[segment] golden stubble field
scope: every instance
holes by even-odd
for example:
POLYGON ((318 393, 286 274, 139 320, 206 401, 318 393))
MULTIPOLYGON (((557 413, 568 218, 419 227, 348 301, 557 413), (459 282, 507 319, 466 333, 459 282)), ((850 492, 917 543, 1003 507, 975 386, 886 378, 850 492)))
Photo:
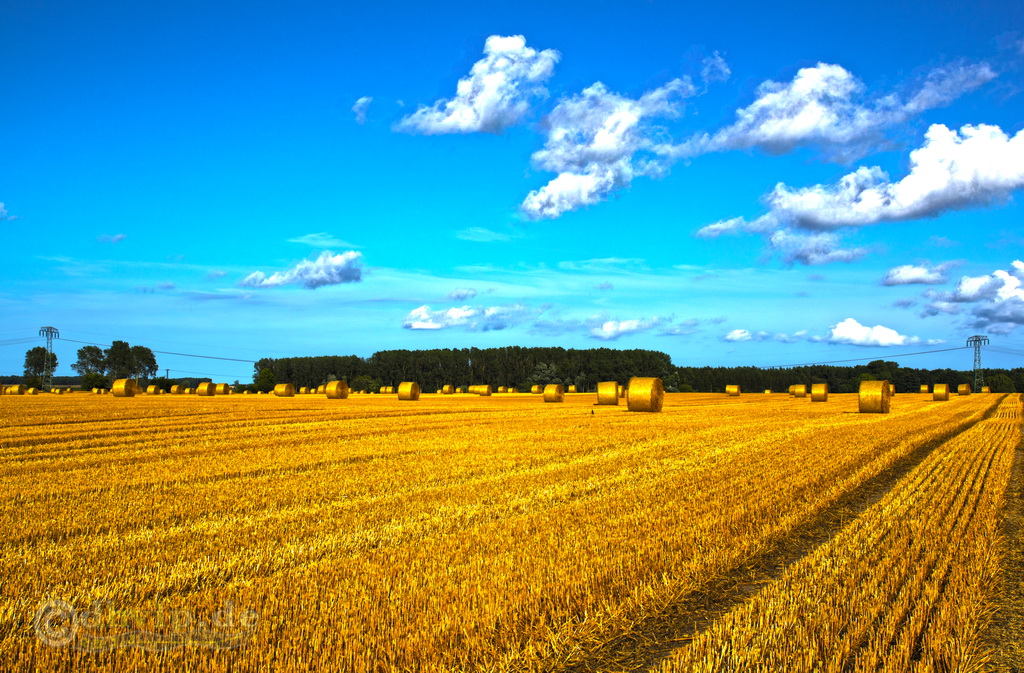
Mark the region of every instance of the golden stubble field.
POLYGON ((545 404, 538 395, 426 395, 412 403, 379 394, 332 401, 320 396, 149 396, 132 398, 76 394, 0 398, 0 670, 338 671, 652 671, 983 670, 992 645, 983 638, 1005 546, 998 527, 1022 426, 1020 395, 971 395, 934 403, 929 395, 897 394, 890 414, 857 414, 857 395, 832 395, 822 404, 781 394, 668 394, 661 414, 628 413, 623 406, 595 406, 594 394, 568 394, 562 404, 545 404))

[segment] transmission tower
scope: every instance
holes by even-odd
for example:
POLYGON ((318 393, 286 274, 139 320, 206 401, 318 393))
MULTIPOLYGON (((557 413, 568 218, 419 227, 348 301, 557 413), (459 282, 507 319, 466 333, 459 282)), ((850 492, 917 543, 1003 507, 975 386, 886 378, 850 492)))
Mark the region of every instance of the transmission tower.
POLYGON ((983 371, 981 360, 981 346, 990 344, 987 336, 981 335, 975 335, 968 338, 967 345, 969 347, 973 346, 974 350, 974 392, 979 394, 984 383, 983 371))
POLYGON ((42 384, 42 389, 48 392, 52 387, 52 380, 53 372, 52 368, 53 354, 53 338, 60 338, 58 329, 50 326, 40 327, 39 335, 46 337, 46 346, 47 354, 42 384))

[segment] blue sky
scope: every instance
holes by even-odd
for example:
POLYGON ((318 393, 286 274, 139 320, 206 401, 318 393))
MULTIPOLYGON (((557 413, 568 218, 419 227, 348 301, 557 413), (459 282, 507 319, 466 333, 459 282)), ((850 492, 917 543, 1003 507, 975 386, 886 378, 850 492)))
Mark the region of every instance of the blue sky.
MULTIPOLYGON (((667 2, 421 3, 82 3, 12 0, 0 7, 0 68, 5 93, 0 115, 0 233, 5 253, 0 282, 0 373, 20 373, 26 344, 9 344, 54 324, 65 338, 102 343, 118 338, 160 350, 244 359, 319 354, 369 354, 379 349, 519 345, 659 349, 686 365, 773 365, 894 355, 961 345, 970 334, 985 333, 1003 347, 1024 349, 1024 232, 1020 202, 1024 178, 1024 5, 1018 2, 702 3, 667 2)), ((167 355, 157 358, 172 373, 246 379, 248 364, 167 355)), ((967 351, 902 359, 909 366, 970 368, 967 351)), ((69 374, 79 343, 57 342, 61 374, 69 374)), ((987 365, 1019 366, 1014 356, 990 353, 987 365)))

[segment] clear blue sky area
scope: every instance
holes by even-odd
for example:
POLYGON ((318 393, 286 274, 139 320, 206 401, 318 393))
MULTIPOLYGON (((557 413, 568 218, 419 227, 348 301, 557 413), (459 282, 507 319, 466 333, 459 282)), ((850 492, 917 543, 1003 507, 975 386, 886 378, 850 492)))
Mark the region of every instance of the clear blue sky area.
MULTIPOLYGON (((66 339, 108 343, 115 338, 161 350, 240 359, 429 348, 506 345, 659 349, 681 365, 773 365, 894 355, 962 346, 971 334, 987 334, 1000 348, 1024 351, 1024 209, 1024 2, 528 2, 452 3, 188 2, 164 3, 9 0, 0 5, 0 241, 0 373, 17 374, 40 326, 54 325, 66 339)), ((160 369, 230 380, 251 377, 249 364, 165 355, 160 369)), ((970 368, 968 350, 900 359, 907 366, 970 368)), ((58 340, 59 374, 69 374, 80 344, 58 340)), ((1017 355, 988 352, 989 366, 1021 366, 1017 355)))

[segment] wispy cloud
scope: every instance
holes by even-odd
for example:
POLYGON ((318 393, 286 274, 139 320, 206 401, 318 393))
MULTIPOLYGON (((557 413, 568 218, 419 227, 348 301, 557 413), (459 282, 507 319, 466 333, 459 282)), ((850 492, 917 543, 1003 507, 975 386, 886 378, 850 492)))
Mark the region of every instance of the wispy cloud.
POLYGON ((268 277, 261 271, 252 272, 240 284, 245 287, 266 288, 287 285, 296 285, 311 289, 338 284, 358 282, 362 280, 361 253, 350 251, 335 255, 330 251, 323 251, 316 260, 303 260, 287 271, 275 273, 268 277))
POLYGON ((479 292, 474 288, 457 288, 448 293, 447 298, 453 301, 464 301, 476 297, 479 292))
POLYGON ((306 245, 317 248, 341 248, 358 249, 360 246, 355 245, 346 241, 342 240, 331 234, 323 232, 312 233, 288 239, 287 242, 306 245))
POLYGON ((432 107, 422 106, 414 113, 405 117, 395 126, 396 130, 412 133, 432 134, 484 132, 498 133, 517 123, 528 113, 531 101, 548 95, 542 83, 550 78, 560 57, 558 52, 550 49, 539 51, 527 46, 523 35, 505 36, 492 35, 486 39, 484 50, 485 57, 473 64, 469 77, 459 80, 454 98, 438 100, 432 107))
POLYGON ((363 96, 358 98, 351 109, 355 116, 356 123, 361 125, 365 124, 368 107, 372 103, 373 98, 369 96, 363 96))
POLYGON ((113 235, 103 234, 97 237, 97 242, 103 243, 116 244, 126 239, 128 235, 121 233, 113 235))
POLYGON ((934 266, 925 263, 918 265, 900 265, 889 270, 881 282, 884 286, 893 286, 916 284, 942 284, 948 281, 946 272, 956 266, 957 262, 947 262, 934 266))
POLYGON ((19 218, 18 217, 9 215, 8 211, 7 211, 3 202, 0 202, 0 221, 13 221, 19 218))
POLYGON ((455 233, 456 238, 468 241, 486 243, 495 242, 506 242, 512 239, 511 235, 495 231, 481 227, 472 227, 460 230, 455 233))

